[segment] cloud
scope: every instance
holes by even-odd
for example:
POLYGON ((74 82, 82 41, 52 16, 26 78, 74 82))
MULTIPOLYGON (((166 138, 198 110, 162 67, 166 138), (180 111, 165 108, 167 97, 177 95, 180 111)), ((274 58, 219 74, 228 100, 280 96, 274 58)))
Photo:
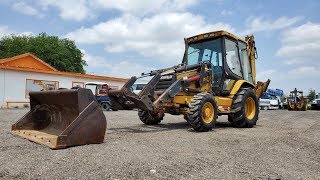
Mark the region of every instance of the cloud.
POLYGON ((106 64, 107 60, 105 58, 98 56, 94 56, 88 53, 83 49, 80 49, 83 54, 84 54, 83 58, 86 62, 89 67, 96 67, 107 68, 111 67, 111 65, 107 63, 106 64))
POLYGON ((268 79, 272 79, 270 78, 274 76, 275 73, 276 75, 276 70, 272 69, 266 69, 268 70, 257 71, 257 81, 266 81, 268 79))
POLYGON ((155 69, 155 68, 147 66, 134 62, 122 60, 117 60, 117 61, 104 58, 104 57, 92 55, 86 52, 85 50, 81 49, 81 50, 84 55, 83 59, 87 62, 88 66, 84 68, 86 68, 87 73, 92 74, 94 74, 91 72, 94 72, 98 70, 103 73, 97 75, 102 75, 114 77, 130 78, 134 75, 136 76, 140 76, 142 72, 148 72, 155 69))
MULTIPOLYGON (((183 38, 200 33, 218 30, 226 30, 232 32, 237 32, 231 25, 219 22, 214 24, 207 23, 203 16, 193 14, 185 12, 177 12, 175 13, 162 13, 153 15, 149 17, 140 17, 127 14, 104 22, 101 22, 91 27, 82 27, 72 32, 68 33, 65 37, 75 40, 77 43, 86 44, 100 44, 104 45, 107 52, 117 53, 130 52, 134 52, 148 58, 160 60, 164 64, 170 63, 170 65, 180 63, 183 55, 184 46, 183 43, 183 38)), ((260 18, 253 19, 251 23, 248 25, 249 29, 245 31, 247 35, 249 32, 264 31, 285 28, 295 23, 301 19, 301 17, 295 17, 291 18, 281 17, 273 21, 267 20, 260 18)), ((245 34, 241 32, 235 34, 245 34)))
POLYGON ((319 61, 320 53, 320 24, 308 22, 300 26, 292 28, 284 32, 281 37, 281 46, 277 52, 276 51, 276 56, 280 57, 284 59, 284 63, 290 65, 302 65, 315 66, 320 67, 320 59, 319 61))
POLYGON ((234 13, 230 10, 228 10, 224 9, 221 13, 222 16, 228 16, 233 14, 234 13))
POLYGON ((294 77, 295 78, 299 78, 314 77, 312 78, 319 77, 320 75, 320 67, 308 66, 301 66, 303 67, 298 67, 294 69, 291 69, 288 73, 289 75, 294 77))
POLYGON ((10 34, 21 35, 33 35, 33 33, 31 32, 19 32, 21 33, 11 30, 8 26, 4 25, 0 25, 0 38, 4 37, 5 36, 12 35, 10 34))
POLYGON ((24 2, 17 2, 12 5, 12 9, 18 12, 26 15, 39 17, 43 17, 44 15, 38 11, 38 10, 24 2))
POLYGON ((232 32, 236 31, 230 25, 222 23, 210 24, 207 23, 202 16, 194 15, 190 13, 163 13, 148 17, 141 18, 129 15, 125 15, 105 22, 103 22, 88 28, 83 27, 67 34, 66 37, 74 40, 78 43, 87 44, 101 44, 105 45, 105 50, 108 52, 135 52, 149 58, 159 59, 161 62, 175 64, 181 62, 183 54, 184 46, 183 38, 200 33, 211 31, 224 29, 232 32))
POLYGON ((70 20, 79 21, 92 18, 93 16, 93 12, 88 5, 88 1, 86 0, 67 0, 63 1, 53 0, 41 0, 37 3, 40 3, 44 11, 48 9, 48 7, 54 7, 58 9, 59 11, 59 15, 62 19, 66 20, 70 20))
POLYGON ((268 31, 283 29, 289 27, 295 24, 303 19, 304 18, 300 16, 292 17, 294 18, 290 18, 283 16, 285 17, 280 17, 273 21, 264 19, 263 17, 257 17, 255 18, 251 17, 247 19, 247 29, 244 31, 239 34, 245 35, 250 34, 257 32, 268 31))
POLYGON ((129 78, 133 76, 140 76, 142 72, 148 72, 152 70, 157 69, 152 67, 146 66, 144 64, 134 63, 136 62, 123 61, 117 62, 119 63, 113 63, 111 67, 103 72, 103 74, 109 76, 118 77, 129 78))
POLYGON ((281 37, 281 46, 275 55, 283 59, 283 61, 290 69, 288 72, 289 77, 296 79, 306 79, 306 78, 310 80, 317 81, 317 79, 320 75, 320 59, 319 61, 320 53, 320 24, 316 23, 307 22, 307 23, 301 25, 284 31, 281 37))
POLYGON ((6 26, 0 25, 0 38, 4 36, 9 35, 13 33, 14 32, 10 30, 8 26, 6 26))
POLYGON ((155 1, 141 0, 134 0, 136 1, 128 0, 92 0, 91 2, 91 6, 102 9, 108 9, 106 10, 113 9, 117 10, 125 14, 129 14, 137 16, 141 16, 149 14, 157 13, 162 12, 168 12, 184 10, 189 7, 196 4, 198 0, 183 0, 185 1, 177 0, 159 0, 155 1))
MULTIPOLYGON (((64 20, 69 20, 80 21, 92 18, 96 16, 98 12, 105 11, 116 10, 123 14, 128 14, 141 17, 143 16, 150 15, 161 12, 172 12, 183 11, 189 7, 194 5, 199 2, 196 0, 186 0, 182 1, 178 0, 159 0, 155 1, 141 0, 129 1, 131 0, 69 0, 65 1, 51 0, 41 0, 36 3, 39 3, 43 10, 46 10, 50 7, 57 8, 59 11, 59 16, 64 20)), ((32 9, 33 13, 37 9, 32 9)))

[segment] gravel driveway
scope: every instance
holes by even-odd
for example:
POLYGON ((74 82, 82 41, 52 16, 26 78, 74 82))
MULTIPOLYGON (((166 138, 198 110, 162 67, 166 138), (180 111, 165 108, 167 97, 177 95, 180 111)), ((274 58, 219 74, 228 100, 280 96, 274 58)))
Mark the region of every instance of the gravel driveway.
POLYGON ((0 178, 7 179, 17 178, 22 179, 59 179, 63 178, 74 179, 200 179, 264 179, 271 178, 294 179, 320 179, 320 111, 290 112, 285 110, 261 111, 258 123, 254 128, 248 129, 232 128, 223 116, 219 117, 219 124, 213 131, 202 133, 194 132, 181 116, 166 115, 160 126, 149 126, 142 124, 138 118, 136 111, 105 112, 108 122, 108 127, 105 142, 101 144, 80 146, 61 150, 52 150, 45 146, 36 144, 11 134, 10 126, 26 113, 27 109, 0 109, 0 178))

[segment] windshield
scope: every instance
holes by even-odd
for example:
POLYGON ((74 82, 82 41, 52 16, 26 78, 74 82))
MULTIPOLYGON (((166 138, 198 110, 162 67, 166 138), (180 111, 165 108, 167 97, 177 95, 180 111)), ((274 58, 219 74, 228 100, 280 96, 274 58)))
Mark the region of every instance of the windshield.
POLYGON ((191 44, 189 44, 187 53, 188 59, 188 63, 186 64, 191 65, 196 64, 200 62, 207 61, 212 63, 214 67, 215 66, 222 66, 222 55, 221 42, 221 38, 216 39, 202 42, 198 42, 191 44))

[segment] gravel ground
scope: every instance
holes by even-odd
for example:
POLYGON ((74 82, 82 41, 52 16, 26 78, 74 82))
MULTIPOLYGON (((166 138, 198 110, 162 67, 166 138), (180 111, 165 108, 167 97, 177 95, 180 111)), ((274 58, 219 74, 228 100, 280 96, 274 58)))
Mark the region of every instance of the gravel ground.
POLYGON ((227 122, 225 117, 219 117, 219 124, 213 131, 202 133, 194 132, 190 126, 184 121, 182 116, 176 116, 166 115, 160 126, 149 126, 142 124, 138 118, 136 111, 105 112, 108 122, 108 127, 105 142, 101 144, 80 146, 61 150, 52 150, 45 146, 36 144, 13 135, 10 132, 10 126, 26 113, 27 109, 0 109, 0 179, 59 179, 63 178, 74 179, 200 179, 269 179, 267 177, 287 179, 320 179, 320 111, 294 112, 289 112, 285 110, 261 111, 258 123, 254 128, 248 129, 232 128, 227 122))

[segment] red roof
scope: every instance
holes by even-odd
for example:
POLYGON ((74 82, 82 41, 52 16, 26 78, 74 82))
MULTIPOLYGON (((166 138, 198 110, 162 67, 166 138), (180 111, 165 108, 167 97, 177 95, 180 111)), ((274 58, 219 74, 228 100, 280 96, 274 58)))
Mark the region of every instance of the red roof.
POLYGON ((111 77, 86 74, 75 73, 67 72, 61 72, 57 70, 37 57, 30 53, 27 53, 20 55, 9 58, 4 59, 0 59, 0 69, 7 69, 11 70, 24 71, 49 74, 63 75, 75 77, 92 78, 92 79, 109 80, 114 81, 127 82, 128 80, 129 79, 111 77))

